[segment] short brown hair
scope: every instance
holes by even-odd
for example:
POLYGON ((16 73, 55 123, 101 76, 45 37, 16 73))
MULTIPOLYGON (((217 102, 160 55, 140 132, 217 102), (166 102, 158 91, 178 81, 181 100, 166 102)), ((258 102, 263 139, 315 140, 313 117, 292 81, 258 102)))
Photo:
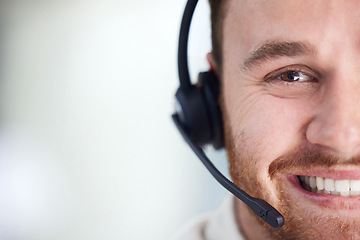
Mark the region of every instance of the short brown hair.
POLYGON ((211 18, 212 40, 212 50, 214 59, 219 69, 218 69, 221 73, 222 59, 222 39, 223 31, 222 31, 224 16, 225 8, 225 4, 227 0, 209 0, 211 11, 211 18))

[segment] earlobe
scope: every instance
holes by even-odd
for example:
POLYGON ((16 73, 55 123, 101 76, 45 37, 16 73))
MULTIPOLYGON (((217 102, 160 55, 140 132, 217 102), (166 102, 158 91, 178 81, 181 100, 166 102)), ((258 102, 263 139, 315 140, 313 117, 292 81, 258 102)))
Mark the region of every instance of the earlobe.
POLYGON ((213 54, 214 53, 210 52, 207 55, 207 60, 210 66, 210 70, 216 72, 217 72, 217 68, 218 70, 216 63, 214 59, 213 54))

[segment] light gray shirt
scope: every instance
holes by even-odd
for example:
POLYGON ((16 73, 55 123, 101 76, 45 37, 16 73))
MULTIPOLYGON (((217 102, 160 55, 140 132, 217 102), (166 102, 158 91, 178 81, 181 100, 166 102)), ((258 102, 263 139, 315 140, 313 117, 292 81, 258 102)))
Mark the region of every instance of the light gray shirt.
POLYGON ((245 239, 240 232, 236 222, 234 205, 235 201, 234 197, 229 195, 222 202, 218 209, 214 212, 200 217, 196 219, 191 222, 180 231, 172 240, 233 240, 245 240, 245 239))

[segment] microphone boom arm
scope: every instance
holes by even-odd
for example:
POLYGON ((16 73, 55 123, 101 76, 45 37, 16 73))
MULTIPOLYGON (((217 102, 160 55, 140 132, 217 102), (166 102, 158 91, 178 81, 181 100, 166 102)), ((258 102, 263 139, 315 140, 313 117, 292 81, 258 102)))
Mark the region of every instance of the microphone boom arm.
POLYGON ((264 221, 274 228, 281 228, 284 224, 284 218, 277 210, 264 200, 252 197, 245 192, 239 188, 221 173, 212 163, 208 158, 201 147, 194 142, 181 124, 179 118, 178 114, 173 114, 172 118, 174 122, 184 139, 188 144, 215 179, 224 187, 242 201, 250 207, 252 211, 264 221))

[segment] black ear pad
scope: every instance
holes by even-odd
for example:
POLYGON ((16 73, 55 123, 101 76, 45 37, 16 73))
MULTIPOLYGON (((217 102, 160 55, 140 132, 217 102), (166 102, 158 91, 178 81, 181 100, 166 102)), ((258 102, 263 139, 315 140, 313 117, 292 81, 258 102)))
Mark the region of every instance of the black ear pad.
POLYGON ((210 141, 214 148, 218 149, 224 146, 224 139, 223 122, 221 110, 219 102, 220 91, 221 89, 220 82, 216 74, 212 70, 207 72, 203 72, 199 74, 199 82, 202 87, 203 94, 206 100, 209 117, 211 119, 212 127, 212 140, 210 141))
POLYGON ((177 112, 182 125, 194 141, 201 146, 208 144, 212 144, 217 149, 223 147, 223 133, 222 118, 218 100, 220 91, 218 78, 213 71, 199 73, 199 77, 198 84, 185 88, 180 87, 176 93, 177 105, 177 112))

